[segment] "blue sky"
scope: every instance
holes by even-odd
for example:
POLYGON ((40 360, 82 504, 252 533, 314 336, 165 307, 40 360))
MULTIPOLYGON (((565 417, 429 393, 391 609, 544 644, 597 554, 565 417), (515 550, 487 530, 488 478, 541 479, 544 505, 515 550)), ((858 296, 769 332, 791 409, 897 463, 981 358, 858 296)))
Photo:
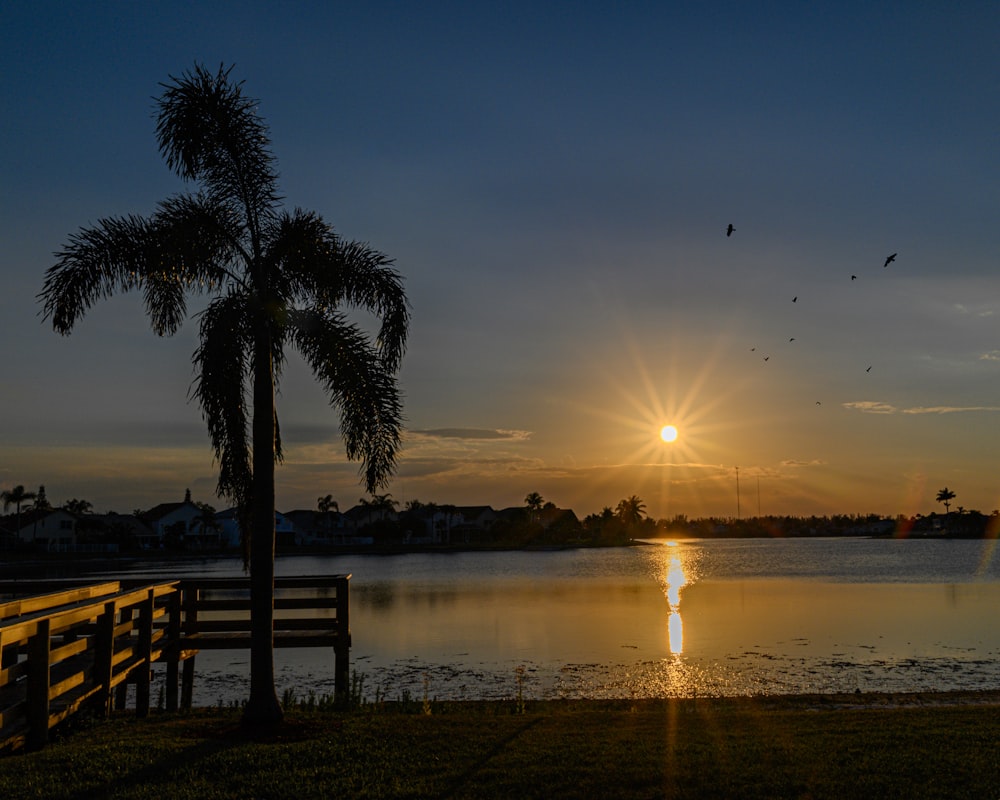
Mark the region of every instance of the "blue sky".
MULTIPOLYGON (((366 241, 395 258, 414 309, 410 345, 399 380, 406 396, 407 438, 391 493, 395 499, 519 506, 529 491, 585 515, 637 493, 653 516, 771 513, 931 513, 938 488, 951 487, 959 505, 988 513, 1000 505, 996 460, 1000 400, 999 86, 996 63, 1000 10, 994 3, 687 4, 387 3, 105 3, 99 8, 40 2, 0 10, 0 238, 0 335, 6 344, 0 486, 45 484, 51 502, 85 497, 99 510, 127 511, 184 495, 220 505, 205 425, 188 395, 197 326, 190 323, 172 340, 153 336, 134 295, 98 304, 69 337, 58 337, 37 315, 43 273, 71 232, 107 216, 151 212, 159 200, 185 189, 157 153, 152 115, 159 84, 199 63, 231 64, 269 123, 287 205, 319 211, 344 237, 366 241), (656 433, 667 422, 681 429, 677 442, 665 446, 656 433)), ((363 496, 356 465, 345 462, 333 414, 306 370, 293 360, 282 384, 278 410, 289 447, 278 477, 278 508, 310 507, 329 492, 347 507, 363 496)))

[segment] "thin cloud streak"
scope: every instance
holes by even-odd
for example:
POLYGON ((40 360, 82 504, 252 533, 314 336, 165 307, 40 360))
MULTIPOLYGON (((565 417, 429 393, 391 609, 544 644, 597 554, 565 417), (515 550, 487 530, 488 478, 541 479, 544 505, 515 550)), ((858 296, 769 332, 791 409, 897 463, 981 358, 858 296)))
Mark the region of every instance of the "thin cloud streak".
POLYGON ((936 414, 941 415, 945 414, 979 412, 1000 412, 1000 406, 942 406, 899 408, 887 403, 876 401, 859 401, 857 402, 847 402, 842 404, 844 408, 871 414, 894 414, 898 413, 912 415, 936 414))
POLYGON ((449 439, 489 441, 493 440, 512 441, 528 441, 532 435, 531 431, 496 429, 459 428, 440 428, 438 429, 420 429, 407 431, 410 436, 422 437, 430 439, 449 439))

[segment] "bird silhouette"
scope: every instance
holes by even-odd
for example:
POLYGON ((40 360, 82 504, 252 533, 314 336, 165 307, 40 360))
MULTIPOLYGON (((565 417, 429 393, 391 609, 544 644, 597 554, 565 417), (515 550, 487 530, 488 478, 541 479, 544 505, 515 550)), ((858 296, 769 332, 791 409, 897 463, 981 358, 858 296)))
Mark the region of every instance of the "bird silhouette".
POLYGON ((870 372, 870 371, 872 367, 870 366, 868 366, 866 370, 866 372, 870 372))
POLYGON ((733 225, 729 223, 726 233, 727 237, 731 236, 735 229, 733 225))
POLYGON ((797 296, 795 296, 792 301, 793 303, 796 302, 797 302, 797 296))
POLYGON ((765 356, 763 360, 765 361, 765 362, 769 360, 769 356, 765 356))
POLYGON ((857 279, 857 276, 855 275, 851 275, 851 280, 853 281, 857 279))
POLYGON ((886 267, 896 259, 897 253, 894 253, 887 257, 883 266, 886 267))
POLYGON ((791 342, 795 341, 795 338, 793 337, 792 336, 789 340, 789 342, 791 342))

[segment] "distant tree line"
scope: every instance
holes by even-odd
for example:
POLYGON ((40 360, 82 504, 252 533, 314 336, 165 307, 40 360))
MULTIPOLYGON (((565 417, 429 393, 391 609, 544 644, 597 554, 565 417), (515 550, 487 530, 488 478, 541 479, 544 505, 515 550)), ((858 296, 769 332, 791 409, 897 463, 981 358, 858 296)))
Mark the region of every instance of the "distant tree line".
MULTIPOLYGON (((949 507, 957 494, 944 487, 935 498, 947 508, 944 514, 887 517, 873 513, 820 516, 773 515, 738 518, 716 516, 689 518, 681 513, 667 520, 647 517, 645 504, 636 494, 623 499, 613 508, 609 506, 580 520, 572 510, 560 508, 535 491, 526 495, 523 506, 497 512, 495 521, 486 530, 454 522, 461 518, 457 505, 409 500, 402 510, 390 494, 376 494, 359 499, 352 527, 376 547, 404 548, 426 546, 429 525, 436 525, 434 543, 453 548, 530 548, 626 545, 637 540, 660 538, 764 538, 872 536, 932 536, 962 538, 996 538, 1000 531, 1000 510, 988 515, 959 506, 953 512, 949 507)), ((91 502, 74 497, 55 507, 77 516, 76 533, 80 544, 113 544, 121 554, 140 549, 127 515, 94 515, 91 502)), ((22 513, 53 509, 42 485, 34 493, 20 485, 0 491, 4 512, 15 511, 5 519, 7 529, 19 526, 22 513)), ((214 506, 198 502, 201 530, 207 534, 220 529, 214 506)), ((341 514, 339 503, 329 494, 317 499, 317 511, 329 519, 341 514)), ((183 550, 186 546, 182 531, 168 528, 163 543, 165 550, 183 550)), ((142 518, 144 510, 135 508, 131 517, 142 518)))

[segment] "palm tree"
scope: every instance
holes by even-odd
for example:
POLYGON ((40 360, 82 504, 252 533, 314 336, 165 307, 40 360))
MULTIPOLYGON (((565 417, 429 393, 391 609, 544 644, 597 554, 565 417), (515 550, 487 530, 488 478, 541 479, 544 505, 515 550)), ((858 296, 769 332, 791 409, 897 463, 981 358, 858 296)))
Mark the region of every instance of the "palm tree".
POLYGON ((217 493, 235 503, 249 549, 252 621, 250 694, 243 716, 244 724, 278 724, 283 714, 275 693, 272 636, 275 530, 275 467, 283 455, 274 398, 287 345, 300 351, 338 410, 347 458, 363 462, 360 471, 368 492, 385 486, 394 471, 402 424, 396 375, 405 347, 410 313, 400 277, 387 257, 364 244, 342 240, 318 214, 297 209, 290 214, 280 208, 276 170, 267 127, 257 113, 257 102, 243 94, 242 83, 230 81, 231 66, 213 73, 198 64, 180 78, 171 77, 158 101, 157 140, 168 167, 184 180, 198 183, 199 191, 164 199, 150 217, 107 218, 73 235, 46 275, 41 297, 44 315, 58 332, 66 335, 94 302, 117 291, 141 290, 153 330, 162 336, 176 333, 187 314, 187 292, 210 297, 199 321, 200 342, 193 356, 196 374, 192 392, 200 404, 219 466, 217 493), (375 340, 347 318, 350 307, 369 311, 381 324, 375 340))
POLYGON ((216 516, 216 509, 212 506, 206 503, 196 503, 200 511, 199 516, 193 521, 198 524, 198 532, 201 538, 201 546, 206 546, 208 535, 212 534, 216 540, 214 544, 218 545, 218 534, 222 531, 222 526, 216 516))
POLYGON ((936 497, 936 501, 944 504, 946 510, 946 514, 949 513, 951 500, 955 499, 956 495, 954 492, 945 487, 938 492, 936 497))
POLYGON ((339 511, 339 505, 330 493, 317 499, 317 508, 319 512, 326 514, 332 510, 339 511))
POLYGON ((79 515, 88 514, 92 511, 93 507, 89 501, 82 499, 73 498, 73 499, 66 501, 63 506, 63 509, 71 513, 79 515))
POLYGON ((544 500, 541 494, 537 491, 533 491, 526 495, 524 501, 529 513, 529 517, 532 522, 537 522, 544 504, 544 500))
POLYGON ((26 491, 24 485, 18 485, 9 490, 3 490, 0 494, 0 500, 3 504, 5 514, 13 504, 16 508, 17 522, 17 532, 20 533, 20 516, 22 504, 37 497, 36 493, 26 491))
POLYGON ((646 508, 643 502, 638 496, 632 495, 631 497, 621 500, 616 508, 616 514, 621 522, 626 526, 631 526, 639 523, 643 518, 646 508))

